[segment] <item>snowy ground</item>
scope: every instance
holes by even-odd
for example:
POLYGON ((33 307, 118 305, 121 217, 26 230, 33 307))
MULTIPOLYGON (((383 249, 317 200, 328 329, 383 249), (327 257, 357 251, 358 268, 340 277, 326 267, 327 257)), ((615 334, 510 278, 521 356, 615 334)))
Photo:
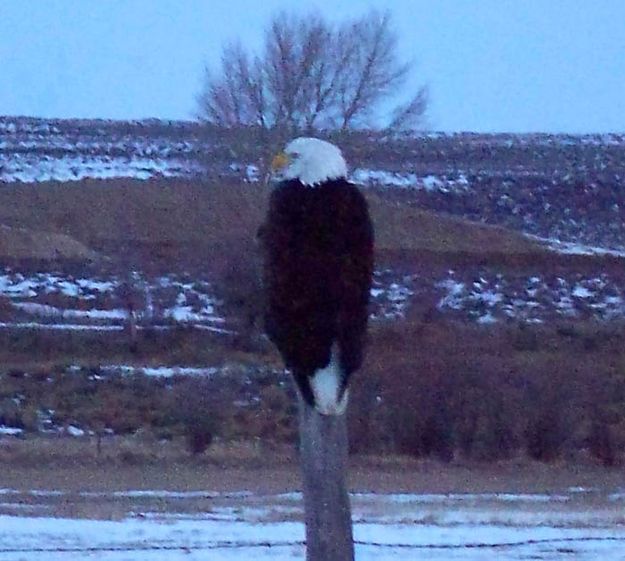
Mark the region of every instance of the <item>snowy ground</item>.
MULTIPOLYGON (((192 125, 176 139, 169 138, 143 130, 134 123, 129 123, 132 132, 116 131, 110 122, 94 123, 90 129, 42 120, 27 120, 0 118, 0 181, 30 183, 49 181, 78 181, 86 178, 97 179, 127 178, 143 180, 158 177, 197 177, 206 173, 206 162, 202 163, 202 156, 215 149, 210 142, 193 135, 192 125)), ((454 179, 429 174, 421 176, 413 172, 391 172, 380 169, 359 168, 353 171, 353 179, 362 185, 388 186, 431 191, 449 192, 468 189, 468 182, 465 176, 454 179)), ((253 163, 237 162, 215 164, 214 160, 211 165, 220 176, 232 175, 253 183, 260 180, 259 170, 253 163)), ((170 133, 177 131, 172 123, 170 133)))
MULTIPOLYGON (((0 270, 0 298, 5 297, 10 305, 0 312, 0 328, 91 330, 109 331, 121 330, 128 319, 128 301, 133 302, 135 316, 140 326, 164 328, 180 325, 187 325, 216 332, 231 333, 230 326, 233 318, 224 314, 223 304, 216 295, 211 281, 201 278, 192 279, 187 275, 164 275, 148 278, 136 272, 127 280, 117 276, 101 277, 77 277, 56 272, 44 273, 23 273, 9 269, 0 270)), ((377 319, 395 319, 402 316, 413 292, 391 272, 376 272, 372 294, 372 316, 377 319)))
POLYGON ((508 277, 485 270, 477 274, 449 271, 448 277, 435 283, 440 295, 437 306, 440 311, 462 316, 483 324, 509 320, 518 320, 530 323, 540 323, 556 318, 589 318, 599 320, 625 319, 625 285, 622 279, 616 279, 604 274, 593 276, 574 274, 565 278, 557 275, 533 275, 522 277, 508 277))
POLYGON ((190 161, 175 159, 128 157, 123 156, 115 157, 99 155, 93 155, 89 157, 82 156, 64 155, 57 158, 47 158, 42 160, 38 155, 25 155, 20 157, 16 156, 2 163, 3 169, 0 179, 7 182, 19 182, 28 183, 48 181, 78 181, 86 178, 97 179, 128 178, 144 180, 156 177, 188 177, 201 174, 200 166, 190 161))
MULTIPOLYGON (((301 494, 297 493, 263 496, 247 492, 224 494, 209 492, 132 491, 113 493, 81 493, 70 496, 58 491, 20 491, 5 489, 0 491, 0 555, 3 560, 42 559, 47 561, 89 559, 112 561, 195 559, 227 560, 256 558, 284 561, 304 558, 301 494), (125 501, 128 510, 117 516, 102 516, 98 519, 61 516, 57 513, 67 502, 95 501, 104 506, 125 501)), ((619 491, 609 493, 575 488, 557 495, 537 494, 479 494, 431 495, 355 493, 352 497, 357 560, 425 559, 470 561, 500 559, 584 560, 625 559, 625 520, 622 514, 625 495, 619 491)))
POLYGON ((527 237, 544 244, 550 249, 558 253, 572 255, 610 256, 620 258, 625 258, 625 251, 604 248, 596 246, 592 246, 580 243, 566 242, 553 238, 545 238, 538 236, 526 234, 527 237))
POLYGON ((117 276, 81 278, 59 273, 22 273, 8 269, 0 272, 0 297, 7 298, 12 309, 10 320, 0 323, 0 327, 27 328, 120 330, 128 318, 130 301, 138 322, 155 327, 165 327, 177 324, 189 324, 217 331, 227 331, 224 318, 219 312, 220 301, 214 296, 211 283, 203 278, 192 280, 175 275, 166 275, 148 279, 136 272, 128 279, 122 279, 117 276))
POLYGON ((412 172, 394 172, 378 169, 356 168, 351 175, 351 180, 359 185, 369 186, 395 187, 404 189, 421 190, 432 192, 448 193, 455 192, 463 192, 469 190, 470 185, 465 175, 461 174, 456 178, 448 177, 444 175, 422 175, 412 172))
POLYGON ((450 270, 436 277, 422 276, 417 274, 399 275, 396 271, 386 270, 376 272, 372 294, 374 306, 379 297, 385 302, 384 313, 378 315, 374 310, 374 317, 395 319, 403 317, 413 298, 417 298, 422 304, 432 297, 433 304, 440 313, 459 319, 465 319, 482 324, 502 323, 509 322, 541 323, 559 319, 591 319, 601 321, 622 320, 625 316, 625 279, 613 277, 606 274, 592 275, 569 272, 565 275, 550 274, 520 275, 502 274, 487 268, 467 270, 450 270))
MULTIPOLYGON (((48 181, 77 181, 88 178, 93 179, 128 178, 142 180, 161 177, 197 177, 207 173, 206 155, 214 152, 215 146, 204 138, 198 137, 192 123, 170 123, 169 131, 162 122, 158 133, 149 130, 150 123, 128 123, 126 132, 121 122, 118 131, 113 122, 92 122, 90 127, 46 120, 0 117, 0 182, 34 183, 48 181), (167 131, 173 138, 162 135, 167 131)), ((393 187, 444 193, 463 191, 469 188, 469 182, 463 174, 451 179, 445 175, 419 174, 413 171, 390 171, 383 169, 359 168, 352 171, 352 179, 361 185, 393 187)), ((210 165, 213 173, 223 176, 231 175, 255 183, 261 179, 258 167, 251 162, 216 162, 213 156, 210 165)))
MULTIPOLYGON (((0 181, 11 182, 74 181, 86 178, 107 179, 120 177, 142 179, 154 177, 187 177, 201 173, 202 168, 193 157, 207 149, 207 144, 192 137, 166 138, 158 134, 150 134, 147 129, 148 123, 143 127, 135 123, 127 123, 127 130, 118 130, 109 122, 92 121, 89 126, 82 126, 78 123, 68 127, 67 123, 34 119, 5 118, 0 118, 0 181)), ((175 136, 178 128, 173 124, 170 131, 175 136)))
MULTIPOLYGON (((217 296, 210 280, 178 275, 165 275, 149 278, 135 272, 130 282, 116 276, 102 277, 75 277, 56 272, 28 274, 6 269, 0 272, 0 298, 4 297, 9 306, 0 307, 0 329, 100 330, 104 331, 122 330, 128 318, 128 302, 131 297, 139 328, 146 327, 165 329, 178 325, 186 325, 230 335, 236 328, 237 318, 232 317, 217 296)), ((423 303, 432 298, 432 305, 444 314, 484 324, 511 321, 538 323, 560 318, 580 318, 607 321, 625 318, 625 280, 604 274, 594 276, 568 272, 566 276, 548 275, 507 276, 486 268, 460 271, 451 270, 436 277, 400 273, 390 269, 376 270, 371 291, 371 315, 374 320, 395 320, 403 317, 415 297, 423 303)))
MULTIPOLYGON (((201 176, 204 172, 202 166, 193 160, 160 157, 156 155, 148 157, 135 156, 131 157, 93 154, 87 155, 66 155, 42 158, 36 154, 22 155, 16 154, 2 162, 0 157, 0 180, 9 183, 34 183, 48 181, 77 181, 85 179, 106 179, 123 178, 143 180, 162 177, 167 178, 177 177, 190 178, 201 176)), ((420 175, 413 172, 392 172, 380 169, 357 168, 352 172, 350 179, 359 185, 366 186, 397 187, 406 189, 445 193, 462 192, 469 189, 469 182, 463 174, 458 179, 440 175, 420 175)), ((222 175, 242 176, 249 183, 259 182, 261 178, 258 167, 252 164, 240 164, 234 163, 224 168, 222 175)))

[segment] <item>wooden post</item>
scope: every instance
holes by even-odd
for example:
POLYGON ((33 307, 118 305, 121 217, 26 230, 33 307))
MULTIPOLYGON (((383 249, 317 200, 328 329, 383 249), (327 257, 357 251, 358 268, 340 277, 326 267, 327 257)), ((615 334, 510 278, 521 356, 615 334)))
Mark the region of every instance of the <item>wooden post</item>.
POLYGON ((300 435, 300 455, 303 478, 303 489, 305 513, 307 561, 354 561, 354 550, 350 504, 346 481, 348 449, 346 415, 322 415, 299 398, 300 435))

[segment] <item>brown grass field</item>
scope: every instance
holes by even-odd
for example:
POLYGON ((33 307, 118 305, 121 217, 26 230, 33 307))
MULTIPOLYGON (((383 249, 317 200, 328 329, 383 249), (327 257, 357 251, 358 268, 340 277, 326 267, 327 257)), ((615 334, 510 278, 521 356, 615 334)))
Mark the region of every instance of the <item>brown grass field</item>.
MULTIPOLYGON (((0 458, 6 467, 0 473, 0 487, 26 491, 33 489, 54 489, 70 493, 82 491, 164 490, 179 491, 204 490, 227 492, 247 490, 260 494, 272 494, 292 491, 301 488, 297 455, 293 446, 277 448, 249 442, 218 443, 202 457, 190 458, 181 442, 163 444, 141 441, 141 437, 116 437, 104 442, 101 456, 96 455, 95 439, 36 439, 6 443, 0 448, 0 458)), ((559 493, 573 487, 594 488, 605 492, 621 488, 625 483, 621 467, 606 469, 589 460, 572 465, 565 462, 547 464, 520 459, 490 463, 459 461, 449 464, 406 456, 359 455, 350 459, 350 487, 357 492, 403 493, 559 493)))
MULTIPOLYGON (((143 259, 176 270, 190 262, 208 261, 225 251, 249 249, 264 216, 269 190, 261 185, 233 184, 222 186, 168 180, 146 182, 126 180, 102 181, 89 180, 76 183, 6 186, 0 192, 0 223, 15 228, 66 235, 115 261, 122 259, 143 259)), ((389 254, 441 253, 445 255, 490 256, 521 255, 535 258, 544 252, 537 244, 518 234, 496 227, 473 224, 463 220, 407 207, 370 192, 369 200, 376 231, 376 242, 379 258, 389 254)), ((0 248, 7 257, 11 257, 11 240, 6 240, 0 248)), ((15 233, 14 245, 19 244, 15 233)))
MULTIPOLYGON (((359 391, 354 393, 351 421, 354 488, 378 490, 466 490, 553 489, 560 485, 612 485, 621 481, 621 471, 598 464, 619 465, 625 448, 625 326, 584 321, 538 326, 513 325, 486 327, 445 320, 416 302, 404 321, 380 324, 371 328, 368 363, 359 375, 359 391), (593 458, 586 453, 592 434, 599 442, 593 458), (450 461, 450 440, 463 451, 450 461), (531 455, 551 464, 527 460, 527 449, 537 447, 531 455), (371 400, 380 395, 385 405, 375 410, 371 400), (544 442, 537 437, 544 433, 556 440, 544 442)), ((257 259, 254 238, 265 212, 269 190, 261 185, 232 184, 220 186, 176 180, 86 182, 4 186, 0 191, 0 224, 7 226, 0 234, 0 253, 6 262, 48 270, 67 266, 82 271, 86 254, 91 260, 89 271, 125 271, 134 266, 148 272, 205 271, 235 279, 257 259)), ((198 458, 190 458, 179 441, 158 445, 158 439, 139 443, 128 436, 105 442, 101 457, 88 438, 76 440, 30 437, 23 441, 0 440, 0 487, 171 488, 237 488, 258 485, 259 473, 272 472, 261 480, 277 489, 292 489, 298 478, 292 444, 267 439, 267 420, 276 412, 269 407, 244 420, 250 428, 247 439, 223 441, 198 458)), ((532 273, 571 270, 578 272, 623 274, 621 261, 611 258, 557 255, 515 232, 417 209, 372 192, 367 194, 376 230, 378 266, 405 267, 418 272, 466 266, 483 266, 532 273)), ((49 371, 64 365, 132 364, 211 365, 248 362, 279 368, 280 360, 272 349, 246 349, 231 341, 187 330, 142 335, 138 353, 129 351, 124 334, 54 333, 28 331, 0 333, 1 370, 49 371)), ((279 389, 278 407, 285 407, 279 389)))
MULTIPOLYGON (((22 453, 36 461, 53 447, 56 455, 68 454, 68 462, 46 467, 37 464, 9 463, 0 473, 0 488, 13 490, 0 506, 0 514, 122 521, 144 512, 160 515, 209 516, 225 508, 244 516, 247 508, 260 508, 265 522, 300 521, 301 517, 300 504, 281 494, 302 490, 299 468, 292 450, 266 451, 247 444, 218 445, 203 458, 190 460, 177 445, 154 452, 148 461, 130 462, 128 450, 137 450, 136 443, 127 440, 107 443, 103 457, 98 459, 90 452, 94 447, 92 442, 54 443, 22 443, 22 453), (137 495, 136 491, 200 492, 199 496, 177 497, 137 495), (58 493, 44 496, 32 494, 33 489, 58 493), (84 492, 99 493, 96 501, 84 492), (241 498, 240 492, 252 493, 241 498)), ((356 513, 370 517, 423 517, 423 523, 448 515, 450 509, 469 518, 486 510, 490 521, 502 520, 509 525, 516 519, 537 518, 550 521, 570 517, 618 526, 622 524, 622 510, 617 502, 610 502, 607 497, 622 490, 624 481, 621 468, 605 469, 591 463, 572 465, 515 461, 492 464, 459 463, 449 464, 400 456, 375 456, 352 457, 349 468, 349 486, 352 492, 379 495, 363 503, 356 495, 352 501, 356 513), (423 506, 392 504, 384 496, 388 493, 463 495, 476 498, 451 506, 446 503, 423 506), (516 495, 573 495, 570 502, 545 504, 523 501, 494 501, 488 497, 497 493, 516 495), (571 489, 588 489, 591 493, 573 494, 571 489)))
MULTIPOLYGON (((87 180, 65 183, 7 184, 0 191, 0 223, 8 227, 0 235, 0 254, 7 263, 29 263, 39 267, 53 261, 59 265, 84 261, 86 256, 93 258, 97 267, 127 270, 130 266, 147 271, 181 271, 221 269, 237 255, 238 263, 253 260, 256 251, 255 237, 264 215, 270 188, 259 184, 228 183, 220 185, 180 180, 114 180, 87 180), (29 256, 24 242, 28 233, 31 251, 29 256)), ((619 258, 561 255, 547 251, 539 244, 511 230, 476 223, 443 214, 422 210, 398 201, 383 191, 367 191, 376 232, 376 258, 379 266, 406 262, 417 268, 484 265, 532 271, 558 269, 622 271, 619 258)))

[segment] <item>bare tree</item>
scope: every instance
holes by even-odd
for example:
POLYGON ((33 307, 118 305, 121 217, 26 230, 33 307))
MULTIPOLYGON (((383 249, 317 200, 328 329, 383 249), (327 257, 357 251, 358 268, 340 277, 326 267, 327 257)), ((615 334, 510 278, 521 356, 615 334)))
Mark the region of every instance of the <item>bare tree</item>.
POLYGON ((201 114, 204 119, 219 126, 231 128, 242 126, 266 126, 264 121, 268 117, 264 102, 264 74, 261 70, 259 60, 251 61, 249 56, 240 44, 236 43, 226 46, 223 51, 221 59, 222 72, 218 79, 214 79, 207 68, 204 89, 198 99, 201 114))
POLYGON ((399 104, 394 110, 388 127, 390 131, 413 130, 423 124, 423 117, 427 108, 429 96, 428 88, 424 86, 420 88, 411 100, 404 104, 399 104))
POLYGON ((390 27, 390 17, 388 13, 381 15, 372 11, 368 16, 342 26, 338 33, 340 47, 343 51, 344 62, 338 88, 339 97, 340 123, 341 130, 345 130, 355 125, 365 124, 365 120, 373 114, 381 102, 390 97, 404 83, 410 68, 410 64, 398 62, 396 52, 396 37, 390 27))
POLYGON ((427 105, 427 91, 422 87, 407 101, 397 103, 412 67, 410 63, 400 61, 397 52, 397 37, 392 27, 390 14, 373 11, 363 17, 334 26, 319 15, 297 16, 282 12, 273 18, 265 33, 264 46, 260 54, 249 52, 240 43, 228 45, 223 49, 220 68, 216 73, 206 70, 205 83, 198 100, 198 115, 204 120, 213 124, 230 128, 242 127, 255 129, 261 134, 260 141, 282 142, 286 137, 322 129, 346 130, 369 127, 397 130, 417 127, 421 124, 427 105))

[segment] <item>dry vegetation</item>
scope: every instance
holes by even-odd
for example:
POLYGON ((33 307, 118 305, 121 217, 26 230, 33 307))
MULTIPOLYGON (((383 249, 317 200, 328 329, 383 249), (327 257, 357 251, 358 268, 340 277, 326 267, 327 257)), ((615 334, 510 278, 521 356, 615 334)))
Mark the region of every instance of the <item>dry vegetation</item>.
POLYGON ((162 267, 168 270, 180 270, 190 263, 210 262, 218 254, 228 253, 236 245, 237 249, 251 244, 264 212, 266 191, 260 187, 229 185, 219 188, 204 184, 172 181, 148 182, 119 180, 103 181, 92 180, 79 183, 9 186, 0 191, 0 223, 40 231, 46 231, 68 235, 89 247, 108 256, 114 263, 148 268, 152 266, 162 267))
MULTIPOLYGON (((501 461, 528 457, 543 461, 565 459, 578 462, 586 458, 605 465, 620 463, 625 445, 625 326, 614 323, 573 322, 568 324, 481 326, 450 322, 416 303, 405 320, 378 324, 372 329, 367 365, 357 378, 351 409, 351 439, 353 452, 372 454, 398 454, 449 461, 501 461)), ((295 436, 292 387, 275 373, 280 364, 273 349, 238 339, 224 339, 181 328, 170 332, 142 332, 138 351, 130 352, 124 333, 59 333, 27 331, 0 332, 0 422, 36 430, 38 409, 54 409, 58 425, 77 423, 103 436, 106 427, 121 435, 141 431, 157 444, 162 438, 178 444, 186 437, 187 449, 198 454, 214 442, 256 441, 275 449, 293 444, 295 436), (99 378, 98 364, 237 365, 227 382, 214 383, 193 379, 155 380, 140 376, 99 378), (230 405, 241 397, 241 385, 252 378, 253 405, 235 408, 230 405), (23 396, 20 411, 10 404, 16 394, 23 396), (68 364, 85 367, 68 374, 68 364), (208 401, 193 396, 210 394, 208 401)), ((223 295, 244 308, 258 308, 258 287, 254 282, 255 260, 254 236, 264 214, 268 190, 260 185, 229 184, 221 186, 183 181, 112 181, 5 186, 0 191, 0 224, 63 235, 101 255, 88 270, 137 268, 149 272, 207 271, 217 280, 223 295)), ((488 265, 539 272, 549 269, 621 270, 622 263, 608 259, 557 256, 515 233, 413 208, 376 194, 368 195, 376 226, 378 263, 421 270, 433 267, 488 265)), ((159 463, 160 453, 116 454, 116 461, 159 463)), ((28 465, 28 455, 4 451, 0 460, 28 465)), ((40 268, 68 267, 63 261, 43 262, 33 251, 33 263, 40 268)), ((36 462, 55 464, 56 455, 43 452, 36 462)), ((5 257, 12 254, 0 244, 5 257)), ((84 265, 72 263, 78 272, 84 265)))
MULTIPOLYGON (((188 263, 212 262, 218 256, 238 254, 251 248, 257 230, 263 219, 269 191, 259 184, 227 184, 222 186, 177 180, 143 182, 134 180, 96 181, 89 180, 78 183, 10 186, 0 189, 0 224, 67 235, 116 261, 128 259, 144 266, 156 264, 169 270, 181 269, 188 263)), ((376 228, 378 256, 383 257, 387 253, 431 253, 481 255, 539 255, 543 252, 538 245, 520 235, 501 228, 480 225, 455 218, 423 211, 385 199, 381 195, 369 194, 369 200, 376 228)))
POLYGON ((11 370, 34 371, 69 365, 88 366, 103 364, 184 365, 197 366, 219 364, 227 360, 245 360, 247 356, 245 350, 232 348, 229 341, 223 342, 223 338, 207 332, 180 327, 169 331, 153 330, 148 329, 139 332, 137 350, 130 350, 128 342, 128 335, 123 332, 68 331, 42 330, 0 330, 0 359, 3 373, 11 370))
MULTIPOLYGON (((298 462, 292 446, 278 449, 253 442, 215 443, 203 456, 189 456, 182 441, 163 443, 141 434, 107 439, 99 456, 95 439, 36 439, 7 441, 0 449, 0 461, 10 469, 0 470, 0 487, 20 490, 51 489, 74 493, 86 491, 150 490, 211 491, 233 492, 248 490, 262 494, 290 492, 301 487, 298 462)), ((621 468, 607 469, 590 462, 574 464, 558 463, 548 464, 518 460, 483 463, 464 461, 442 464, 436 460, 390 455, 360 455, 350 457, 350 487, 357 491, 424 493, 528 493, 563 492, 572 487, 613 491, 622 487, 622 472, 621 468)), ((89 507, 96 510, 74 514, 80 516, 103 516, 98 510, 100 502, 89 500, 87 506, 74 494, 70 500, 64 496, 54 502, 69 508, 89 507)), ((198 499, 198 511, 207 510, 207 499, 198 499)), ((115 498, 111 506, 118 508, 125 503, 123 499, 115 498)), ((166 508, 168 501, 159 497, 160 508, 166 508)))
POLYGON ((13 227, 2 225, 0 229, 0 255, 17 260, 25 259, 48 260, 64 259, 69 260, 87 260, 97 258, 97 254, 70 237, 62 234, 36 231, 30 229, 13 227))
POLYGON ((620 462, 625 442, 625 325, 581 323, 541 326, 520 325, 495 328, 442 321, 422 321, 414 317, 407 322, 373 330, 368 361, 355 388, 351 437, 353 448, 358 451, 375 449, 424 457, 432 456, 447 461, 457 458, 491 461, 525 456, 542 461, 565 459, 577 461, 588 454, 607 466, 620 462))
MULTIPOLYGON (((352 452, 360 454, 389 454, 452 461, 499 462, 527 458, 543 461, 593 462, 607 466, 620 464, 625 446, 625 325, 615 324, 578 323, 544 326, 489 327, 416 317, 398 323, 379 324, 372 329, 367 365, 357 375, 350 407, 350 435, 352 452)), ((222 365, 222 374, 208 379, 180 376, 167 379, 106 373, 97 367, 98 359, 104 363, 105 349, 79 369, 68 370, 65 366, 50 364, 25 372, 16 368, 0 376, 0 422, 34 431, 42 424, 38 410, 53 411, 51 418, 56 426, 78 425, 105 436, 107 428, 119 435, 142 433, 157 442, 186 438, 189 454, 200 454, 217 439, 227 442, 256 441, 273 450, 294 445, 296 437, 294 393, 287 377, 279 371, 275 353, 244 353, 219 341, 200 341, 188 333, 183 355, 186 362, 222 365), (15 407, 12 397, 20 395, 21 407, 15 407)), ((129 462, 149 461, 151 457, 138 449, 129 462)))

